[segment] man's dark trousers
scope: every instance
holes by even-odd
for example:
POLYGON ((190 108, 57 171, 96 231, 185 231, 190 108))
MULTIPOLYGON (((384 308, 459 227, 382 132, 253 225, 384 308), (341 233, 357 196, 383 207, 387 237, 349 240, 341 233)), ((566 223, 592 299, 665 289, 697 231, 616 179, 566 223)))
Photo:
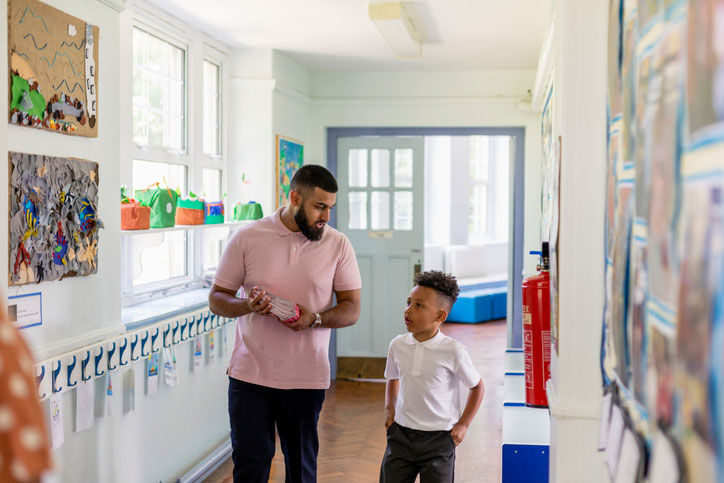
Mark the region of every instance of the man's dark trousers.
POLYGON ((234 468, 234 483, 268 483, 272 459, 275 451, 275 427, 279 434, 281 447, 285 457, 286 483, 316 483, 317 471, 318 440, 317 425, 319 416, 326 392, 321 389, 276 389, 240 381, 230 377, 229 391, 228 395, 234 468))

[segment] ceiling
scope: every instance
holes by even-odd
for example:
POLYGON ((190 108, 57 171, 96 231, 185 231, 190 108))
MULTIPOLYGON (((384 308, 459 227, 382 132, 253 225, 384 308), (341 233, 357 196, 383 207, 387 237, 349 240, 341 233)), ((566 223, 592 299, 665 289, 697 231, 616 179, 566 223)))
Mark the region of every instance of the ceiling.
POLYGON ((532 70, 536 67, 550 12, 551 0, 411 0, 404 3, 423 43, 422 57, 414 59, 399 59, 395 57, 368 16, 368 0, 149 0, 155 5, 232 47, 272 48, 283 52, 311 71, 328 70, 363 71, 380 70, 532 70))

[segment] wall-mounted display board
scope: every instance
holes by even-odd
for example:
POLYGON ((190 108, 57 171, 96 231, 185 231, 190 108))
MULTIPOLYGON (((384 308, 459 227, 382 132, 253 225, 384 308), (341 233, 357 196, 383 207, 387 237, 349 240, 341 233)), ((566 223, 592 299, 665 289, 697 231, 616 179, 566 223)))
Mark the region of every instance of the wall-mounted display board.
POLYGON ((9 285, 20 285, 96 273, 98 268, 98 230, 104 226, 97 216, 99 172, 97 163, 81 160, 12 152, 9 155, 10 182, 9 191, 9 285))
POLYGON ((605 385, 617 388, 622 407, 636 432, 647 441, 646 449, 656 461, 648 465, 650 479, 652 468, 675 464, 685 481, 724 482, 724 46, 724 0, 610 0, 608 55, 608 149, 606 223, 606 293, 602 361, 605 385))
POLYGON ((97 101, 99 28, 36 0, 8 0, 8 49, 9 71, 9 122, 13 124, 90 137, 98 137, 98 106, 97 101))

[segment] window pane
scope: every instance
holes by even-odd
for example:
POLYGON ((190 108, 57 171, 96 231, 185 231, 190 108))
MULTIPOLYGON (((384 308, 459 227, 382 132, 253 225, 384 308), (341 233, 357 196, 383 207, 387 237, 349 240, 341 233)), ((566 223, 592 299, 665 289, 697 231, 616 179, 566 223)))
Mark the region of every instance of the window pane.
POLYGON ((350 149, 348 155, 349 177, 349 187, 367 187, 367 149, 350 149))
POLYGON ((386 191, 373 191, 371 194, 371 220, 370 222, 372 230, 388 230, 390 227, 390 193, 386 191))
POLYGON ((348 196, 349 198, 349 229, 354 229, 367 230, 367 192, 349 192, 348 196))
POLYGON ((399 192, 395 192, 394 199, 394 230, 413 230, 413 193, 409 191, 401 191, 399 192))
POLYGON ((395 149, 395 187, 412 187, 413 173, 413 150, 409 148, 402 149, 395 149))
POLYGON ((470 174, 471 180, 486 182, 489 176, 489 155, 490 151, 489 146, 489 136, 470 136, 470 174))
POLYGON ((468 231, 470 241, 480 241, 484 239, 487 233, 487 185, 472 185, 470 194, 469 217, 469 224, 468 231))
POLYGON ((134 108, 133 124, 134 142, 141 144, 148 144, 182 151, 185 147, 185 131, 184 127, 185 109, 185 51, 161 39, 134 27, 133 38, 133 95, 132 100, 134 108))
POLYGON ((181 192, 186 192, 186 167, 182 165, 138 160, 133 160, 133 190, 142 190, 158 182, 160 187, 175 190, 179 188, 181 192))
POLYGON ((221 200, 221 170, 216 169, 204 168, 202 173, 203 181, 203 195, 207 201, 217 201, 221 200))
POLYGON ((205 154, 216 156, 220 155, 220 131, 219 127, 220 123, 219 108, 220 99, 219 70, 218 66, 208 61, 204 61, 203 66, 203 74, 204 84, 203 88, 204 114, 204 132, 203 136, 204 142, 203 149, 205 154))
POLYGON ((131 236, 129 241, 131 249, 132 283, 134 287, 146 284, 173 279, 187 275, 187 254, 186 231, 165 231, 167 232, 131 236))
POLYGON ((216 227, 212 228, 206 228, 202 230, 203 244, 203 270, 206 271, 214 270, 217 266, 221 256, 223 244, 229 234, 229 227, 216 227))
POLYGON ((390 152, 386 149, 371 149, 371 187, 388 187, 390 183, 390 152))

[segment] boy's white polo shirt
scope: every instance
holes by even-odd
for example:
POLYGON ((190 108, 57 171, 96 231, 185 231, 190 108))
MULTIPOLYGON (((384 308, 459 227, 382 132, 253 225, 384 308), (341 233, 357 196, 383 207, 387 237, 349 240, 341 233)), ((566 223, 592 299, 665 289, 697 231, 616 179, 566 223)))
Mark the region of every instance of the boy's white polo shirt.
POLYGON ((438 330, 437 334, 429 340, 422 342, 417 341, 411 333, 396 336, 390 343, 385 372, 386 379, 400 379, 400 386, 395 411, 395 420, 399 425, 416 430, 431 431, 451 430, 460 418, 466 402, 468 389, 477 385, 481 378, 473 364, 466 347, 438 330))

